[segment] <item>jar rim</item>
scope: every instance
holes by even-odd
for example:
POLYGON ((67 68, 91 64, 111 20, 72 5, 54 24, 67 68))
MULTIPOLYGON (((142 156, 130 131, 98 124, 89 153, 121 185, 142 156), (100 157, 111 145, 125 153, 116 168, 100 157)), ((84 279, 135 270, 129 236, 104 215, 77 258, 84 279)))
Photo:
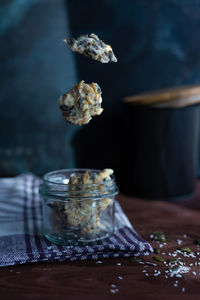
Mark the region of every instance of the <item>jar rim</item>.
MULTIPOLYGON (((68 185, 69 179, 67 179, 67 174, 72 175, 70 174, 77 173, 91 172, 96 173, 103 171, 98 169, 78 168, 73 168, 71 169, 62 169, 48 172, 42 176, 42 182, 40 190, 41 194, 46 194, 51 195, 55 193, 59 193, 61 195, 66 195, 70 198, 76 198, 78 193, 80 197, 85 199, 84 194, 86 190, 72 191, 68 191, 69 183, 68 185), (64 176, 66 176, 66 182, 62 182, 65 180, 64 176), (83 193, 82 197, 80 194, 82 194, 83 193)), ((117 194, 119 190, 116 184, 114 174, 110 175, 111 179, 106 182, 109 185, 105 185, 105 189, 101 190, 101 192, 106 192, 106 194, 100 196, 99 194, 98 187, 101 185, 105 183, 105 182, 94 183, 87 184, 88 189, 87 190, 87 191, 90 195, 98 198, 104 196, 104 197, 109 194, 117 194), (90 190, 91 187, 91 192, 90 190)))
MULTIPOLYGON (((96 173, 99 172, 103 171, 99 169, 79 168, 73 168, 71 169, 61 169, 53 171, 46 173, 42 176, 43 181, 47 183, 58 185, 61 185, 66 186, 67 184, 68 183, 57 182, 49 179, 48 177, 50 177, 52 175, 56 175, 60 173, 61 174, 65 173, 67 176, 67 173, 83 173, 88 171, 90 172, 94 172, 96 173)), ((89 183, 91 184, 86 184, 89 186, 97 186, 102 183, 89 183)), ((115 176, 112 174, 110 175, 111 179, 111 180, 108 181, 111 182, 114 180, 115 180, 115 176)))

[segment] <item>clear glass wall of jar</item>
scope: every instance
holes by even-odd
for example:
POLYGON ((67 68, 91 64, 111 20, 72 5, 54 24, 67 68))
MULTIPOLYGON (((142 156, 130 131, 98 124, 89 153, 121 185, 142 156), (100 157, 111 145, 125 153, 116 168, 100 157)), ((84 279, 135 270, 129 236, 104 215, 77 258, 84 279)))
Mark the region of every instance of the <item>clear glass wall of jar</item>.
POLYGON ((115 214, 114 210, 115 204, 115 197, 118 193, 118 189, 113 175, 110 176, 110 180, 89 184, 70 184, 70 178, 83 175, 83 173, 88 172, 90 176, 94 176, 101 170, 85 169, 67 169, 50 172, 44 175, 40 190, 43 202, 43 218, 44 234, 47 239, 54 243, 68 246, 86 244, 99 241, 108 237, 111 236, 114 231, 114 218, 115 214))

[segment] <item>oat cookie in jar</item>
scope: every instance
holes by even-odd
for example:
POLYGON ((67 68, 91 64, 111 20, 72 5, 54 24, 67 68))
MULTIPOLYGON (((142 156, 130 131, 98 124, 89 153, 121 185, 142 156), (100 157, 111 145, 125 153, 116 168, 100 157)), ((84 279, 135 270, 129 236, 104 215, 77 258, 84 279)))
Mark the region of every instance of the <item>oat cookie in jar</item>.
POLYGON ((102 114, 103 109, 101 106, 102 100, 101 94, 102 94, 101 90, 98 84, 93 82, 91 84, 87 84, 83 81, 81 81, 58 99, 59 105, 64 117, 69 123, 77 125, 81 125, 86 124, 91 120, 93 116, 102 114))
POLYGON ((98 36, 93 33, 85 35, 82 35, 76 39, 72 38, 65 39, 63 40, 72 50, 73 51, 82 54, 102 63, 115 62, 117 62, 117 59, 113 52, 112 48, 110 45, 106 44, 101 40, 98 37, 98 36))
POLYGON ((102 171, 90 169, 68 169, 64 170, 60 170, 48 173, 44 175, 40 190, 40 194, 42 195, 43 203, 44 234, 47 239, 54 243, 62 245, 80 245, 86 243, 92 243, 110 237, 114 231, 114 213, 115 197, 118 193, 118 190, 113 173, 112 169, 106 169, 102 171))

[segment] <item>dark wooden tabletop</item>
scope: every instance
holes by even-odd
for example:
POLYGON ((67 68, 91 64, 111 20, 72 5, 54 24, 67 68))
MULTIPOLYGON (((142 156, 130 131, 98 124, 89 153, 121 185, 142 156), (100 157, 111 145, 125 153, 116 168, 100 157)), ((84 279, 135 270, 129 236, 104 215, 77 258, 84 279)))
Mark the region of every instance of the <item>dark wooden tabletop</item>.
POLYGON ((200 180, 197 184, 197 192, 195 196, 190 199, 180 202, 174 203, 170 203, 158 201, 150 201, 133 198, 120 195, 118 199, 134 227, 145 239, 151 242, 152 246, 161 249, 159 256, 166 260, 171 258, 170 253, 183 246, 191 248, 194 252, 194 257, 185 257, 181 254, 181 260, 187 266, 191 268, 189 272, 181 275, 183 277, 170 277, 166 272, 168 268, 163 262, 158 262, 153 259, 154 254, 150 256, 143 258, 141 263, 134 262, 129 258, 106 259, 99 263, 95 261, 91 261, 52 263, 36 263, 4 267, 0 268, 0 299, 68 299, 70 296, 83 297, 93 296, 102 298, 104 296, 129 296, 133 299, 149 299, 150 296, 154 298, 169 297, 175 299, 183 299, 188 295, 192 296, 192 299, 199 299, 200 295, 200 248, 194 244, 194 240, 200 237, 200 180), (150 241, 150 234, 155 231, 161 231, 165 233, 169 241, 165 244, 150 241), (148 263, 154 263, 154 265, 148 263))

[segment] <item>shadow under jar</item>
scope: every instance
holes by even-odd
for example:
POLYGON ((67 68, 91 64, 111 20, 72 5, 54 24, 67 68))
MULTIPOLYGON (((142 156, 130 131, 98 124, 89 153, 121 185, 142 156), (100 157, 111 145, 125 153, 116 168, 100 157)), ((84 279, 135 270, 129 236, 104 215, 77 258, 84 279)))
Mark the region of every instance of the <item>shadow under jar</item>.
POLYGON ((86 244, 99 241, 109 237, 114 233, 114 221, 115 213, 114 209, 115 205, 115 196, 119 193, 115 181, 113 174, 110 180, 102 181, 98 183, 86 184, 70 184, 70 176, 80 176, 88 171, 91 177, 96 175, 101 170, 85 169, 67 169, 50 172, 44 175, 40 190, 43 201, 43 216, 44 236, 50 241, 56 244, 70 246, 86 244))

